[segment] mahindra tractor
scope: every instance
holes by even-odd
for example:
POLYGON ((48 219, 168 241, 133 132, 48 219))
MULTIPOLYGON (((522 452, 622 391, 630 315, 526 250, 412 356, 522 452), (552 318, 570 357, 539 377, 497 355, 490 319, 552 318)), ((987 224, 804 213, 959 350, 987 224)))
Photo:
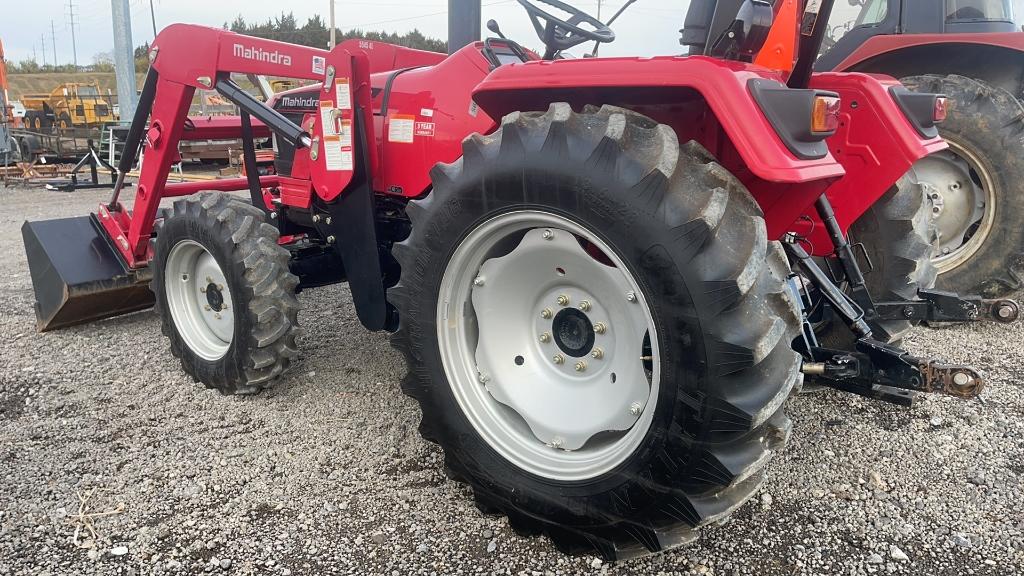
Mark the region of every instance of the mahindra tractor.
POLYGON ((760 488, 766 464, 791 434, 784 404, 808 382, 907 406, 919 392, 974 398, 984 389, 982 375, 972 368, 914 356, 893 344, 915 321, 1017 318, 1016 302, 930 291, 915 283, 930 272, 928 245, 915 235, 929 210, 919 187, 904 176, 916 161, 947 149, 936 128, 946 111, 943 95, 912 92, 891 78, 855 73, 811 74, 831 0, 798 6, 757 0, 693 0, 682 34, 690 56, 567 59, 570 48, 616 39, 609 25, 559 0, 520 0, 545 47, 540 55, 503 36, 471 43, 446 55, 353 39, 328 51, 238 35, 224 30, 176 23, 158 35, 112 198, 87 216, 24 224, 23 231, 42 331, 155 306, 172 353, 194 380, 226 394, 254 394, 274 383, 299 356, 298 291, 347 281, 358 319, 369 330, 391 332, 410 369, 401 386, 422 408, 422 436, 442 446, 449 475, 470 485, 480 510, 504 515, 521 534, 546 534, 560 549, 618 559, 664 550, 694 538, 697 528, 726 518, 760 488), (246 177, 198 183, 166 183, 181 140, 242 138, 246 177), (239 87, 236 74, 315 81, 263 103, 239 87), (237 118, 188 118, 194 91, 215 91, 242 111, 237 118), (847 230, 860 221, 896 238, 891 245, 848 241, 847 230), (124 178, 142 149, 145 153, 132 207, 120 201, 124 178), (256 145, 270 138, 275 152, 275 174, 262 176, 256 168, 256 145), (918 287, 910 294, 871 291, 879 275, 918 287))
POLYGON ((938 129, 950 147, 914 164, 912 177, 924 187, 933 218, 933 262, 938 274, 937 286, 946 290, 980 293, 989 297, 1005 296, 1024 288, 1024 134, 1024 109, 1019 101, 1024 94, 1024 35, 1015 23, 1011 0, 847 0, 834 8, 822 54, 815 69, 880 73, 898 77, 909 89, 946 94, 949 102, 948 118, 938 129))

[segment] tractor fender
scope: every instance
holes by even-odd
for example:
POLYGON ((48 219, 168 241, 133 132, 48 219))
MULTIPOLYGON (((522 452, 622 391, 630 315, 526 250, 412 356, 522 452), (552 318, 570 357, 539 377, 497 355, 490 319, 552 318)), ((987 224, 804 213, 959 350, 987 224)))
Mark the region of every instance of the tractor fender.
POLYGON ((716 149, 717 135, 712 117, 738 153, 743 168, 761 180, 771 183, 799 184, 842 177, 844 168, 829 154, 819 159, 801 160, 789 150, 776 132, 748 89, 750 80, 763 79, 785 83, 784 79, 776 72, 744 63, 718 60, 702 56, 682 57, 665 56, 650 58, 629 57, 539 61, 504 66, 495 70, 476 87, 473 94, 474 102, 493 119, 515 111, 545 110, 551 102, 567 102, 577 110, 588 104, 611 104, 637 110, 675 128, 681 141, 696 140, 712 151, 716 149))
POLYGON ((1018 97, 1024 96, 1024 32, 1004 33, 932 34, 881 35, 870 38, 836 66, 834 71, 850 71, 883 73, 899 78, 914 75, 934 74, 943 75, 956 74, 977 79, 1006 90, 1018 97))
MULTIPOLYGON (((897 102, 891 90, 903 86, 892 77, 859 73, 819 73, 812 76, 811 87, 838 93, 842 100, 839 130, 827 140, 830 151, 846 170, 846 176, 832 184, 826 192, 832 204, 839 224, 844 232, 874 204, 885 195, 918 160, 933 153, 946 149, 947 145, 937 134, 930 138, 920 135, 897 102)), ((797 232, 808 237, 813 255, 826 256, 832 252, 832 243, 825 227, 814 210, 809 210, 801 221, 808 227, 797 232)))

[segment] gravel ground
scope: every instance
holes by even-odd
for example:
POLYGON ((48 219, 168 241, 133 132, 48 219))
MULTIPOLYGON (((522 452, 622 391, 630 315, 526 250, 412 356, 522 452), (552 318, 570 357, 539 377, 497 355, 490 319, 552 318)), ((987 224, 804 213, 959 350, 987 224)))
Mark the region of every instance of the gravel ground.
POLYGON ((303 360, 271 391, 255 398, 223 397, 188 380, 169 354, 152 311, 41 336, 34 331, 33 298, 19 231, 22 220, 86 214, 107 192, 59 193, 25 189, 0 189, 6 208, 0 218, 0 323, 4 342, 0 354, 0 575, 170 574, 630 574, 1020 574, 1024 569, 1024 371, 1014 363, 1024 351, 1024 327, 980 326, 915 332, 907 342, 912 351, 983 366, 990 380, 984 403, 927 397, 911 410, 829 392, 797 398, 789 407, 796 427, 789 448, 770 465, 765 489, 727 523, 704 531, 693 545, 657 556, 612 565, 591 557, 563 557, 544 539, 518 537, 501 518, 484 517, 476 510, 465 487, 444 477, 439 449, 417 436, 418 410, 398 389, 404 366, 383 335, 365 333, 354 316, 346 287, 335 287, 302 294, 303 360))

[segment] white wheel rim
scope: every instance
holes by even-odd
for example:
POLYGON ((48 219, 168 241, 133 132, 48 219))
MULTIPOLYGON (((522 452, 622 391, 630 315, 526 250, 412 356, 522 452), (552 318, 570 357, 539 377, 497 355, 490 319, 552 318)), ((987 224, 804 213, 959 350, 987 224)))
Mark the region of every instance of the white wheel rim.
POLYGON ((650 428, 658 395, 660 374, 657 333, 647 300, 622 260, 596 235, 567 218, 540 211, 518 211, 497 216, 477 227, 460 243, 448 263, 440 286, 436 320, 441 358, 449 384, 463 412, 483 439, 506 460, 535 475, 563 481, 578 481, 599 476, 615 468, 635 452, 650 428), (592 254, 602 254, 613 266, 599 262, 592 254), (645 336, 649 336, 649 349, 644 349, 645 336), (581 240, 592 246, 588 254, 581 240))
POLYGON ((231 344, 234 332, 234 305, 225 276, 212 254, 200 244, 191 240, 182 240, 173 246, 166 261, 164 283, 168 307, 178 333, 192 351, 205 360, 214 361, 223 358, 231 344))
POLYGON ((974 153, 952 141, 947 140, 949 150, 931 155, 919 161, 913 168, 919 182, 924 186, 932 211, 931 217, 938 235, 932 257, 933 263, 940 274, 953 270, 971 259, 989 239, 994 226, 996 209, 995 184, 974 153))

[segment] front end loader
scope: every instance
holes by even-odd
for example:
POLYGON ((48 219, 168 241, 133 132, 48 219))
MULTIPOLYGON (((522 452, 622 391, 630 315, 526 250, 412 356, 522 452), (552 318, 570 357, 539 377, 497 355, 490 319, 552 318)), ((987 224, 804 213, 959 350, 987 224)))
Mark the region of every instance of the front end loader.
MULTIPOLYGON (((975 369, 916 357, 892 344, 891 302, 869 293, 858 247, 847 240, 847 229, 887 195, 912 163, 945 146, 934 130, 942 95, 905 96, 896 81, 858 74, 810 75, 807 59, 823 36, 812 17, 758 0, 692 4, 683 38, 698 49, 689 57, 564 59, 563 52, 585 43, 614 41, 610 26, 563 2, 520 0, 545 47, 544 59, 507 38, 488 38, 446 56, 357 39, 327 51, 182 24, 167 27, 154 41, 150 68, 119 168, 123 178, 141 148, 146 152, 132 208, 120 200, 121 184, 94 215, 66 224, 25 223, 42 329, 72 323, 79 297, 65 268, 85 265, 61 252, 87 246, 111 263, 111 287, 124 290, 149 283, 163 330, 184 371, 211 389, 238 394, 259 393, 285 372, 298 354, 298 291, 347 281, 357 316, 366 329, 390 331, 410 370, 401 386, 422 408, 421 434, 442 446, 451 476, 470 485, 479 509, 506 515, 518 533, 547 535, 561 549, 619 559, 664 550, 693 539, 698 528, 726 518, 760 488, 769 458, 784 446, 791 428, 784 404, 807 380, 904 405, 919 391, 975 398, 985 383, 975 369), (247 177, 199 184, 165 182, 181 139, 241 137, 247 177), (314 81, 262 103, 238 87, 233 73, 314 81), (195 90, 216 91, 242 111, 238 118, 205 121, 186 117, 195 90), (791 32, 792 69, 780 70, 753 62, 775 29, 791 32), (851 337, 818 342, 814 324, 825 309, 851 337), (261 177, 256 169, 256 143, 272 138, 276 174, 261 177), (168 211, 158 211, 161 199, 178 198, 168 211)), ((905 320, 946 312, 963 315, 974 300, 947 294, 942 307, 919 294, 900 302, 905 320)), ((91 318, 128 309, 126 297, 105 311, 87 306, 91 318)))

